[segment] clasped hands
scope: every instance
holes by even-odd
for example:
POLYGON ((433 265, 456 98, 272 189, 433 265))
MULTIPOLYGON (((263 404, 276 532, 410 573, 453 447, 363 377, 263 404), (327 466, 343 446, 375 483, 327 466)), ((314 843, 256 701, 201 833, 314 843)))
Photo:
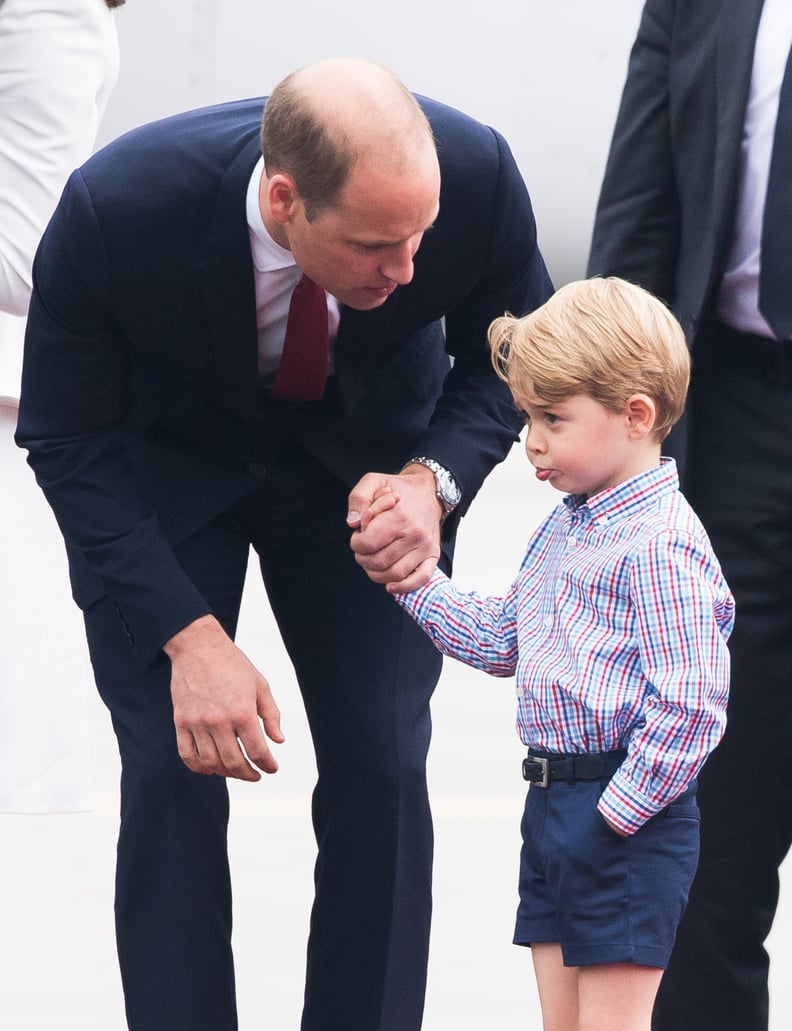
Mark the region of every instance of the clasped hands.
MULTIPOLYGON (((261 772, 274 773, 279 767, 267 742, 284 743, 280 722, 280 714, 267 681, 230 638, 213 615, 206 615, 196 620, 165 643, 164 650, 171 661, 171 691, 179 755, 191 771, 207 775, 213 774, 251 782, 260 780, 261 772)), ((364 476, 350 493, 347 523, 352 532, 351 544, 356 560, 370 578, 395 594, 415 589, 429 579, 439 559, 441 506, 436 496, 433 472, 414 464, 397 475, 370 473, 364 476)))
POLYGON ((350 494, 347 523, 353 530, 351 545, 357 561, 373 582, 385 585, 390 593, 404 593, 418 588, 429 580, 440 556, 440 522, 443 510, 436 495, 434 474, 424 466, 415 463, 397 475, 366 474, 350 494))

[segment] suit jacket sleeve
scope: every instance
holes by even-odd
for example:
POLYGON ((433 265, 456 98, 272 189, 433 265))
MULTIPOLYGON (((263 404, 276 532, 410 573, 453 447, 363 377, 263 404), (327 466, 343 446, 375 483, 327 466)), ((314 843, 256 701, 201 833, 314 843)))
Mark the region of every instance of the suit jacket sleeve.
POLYGON ((486 333, 492 320, 508 311, 518 317, 540 306, 554 290, 537 243, 537 231, 529 194, 506 141, 495 130, 482 128, 481 158, 476 162, 473 175, 442 168, 446 201, 441 194, 441 205, 451 209, 457 237, 445 226, 436 230, 444 237, 445 260, 436 260, 430 235, 424 256, 419 250, 417 261, 433 262, 439 269, 432 290, 436 298, 452 297, 444 309, 446 348, 453 360, 431 420, 416 444, 416 453, 430 454, 453 472, 464 492, 457 518, 464 513, 491 469, 504 458, 522 428, 508 388, 494 375, 486 333), (467 285, 452 296, 455 281, 467 285), (473 240, 481 241, 477 247, 470 246, 473 240))
POLYGON ((588 275, 617 275, 640 284, 673 306, 675 299, 675 280, 680 241, 680 203, 676 186, 673 155, 669 90, 670 40, 678 0, 649 0, 645 7, 630 58, 628 72, 611 144, 597 209, 588 266, 588 275))
POLYGON ((128 449, 132 368, 127 340, 114 319, 109 264, 100 226, 80 170, 72 174, 61 202, 46 231, 34 263, 34 290, 28 320, 17 442, 31 452, 30 460, 38 481, 53 508, 69 550, 73 580, 76 565, 90 570, 119 608, 145 663, 158 658, 163 642, 210 608, 182 569, 160 529, 159 516, 144 499, 133 474, 128 449))

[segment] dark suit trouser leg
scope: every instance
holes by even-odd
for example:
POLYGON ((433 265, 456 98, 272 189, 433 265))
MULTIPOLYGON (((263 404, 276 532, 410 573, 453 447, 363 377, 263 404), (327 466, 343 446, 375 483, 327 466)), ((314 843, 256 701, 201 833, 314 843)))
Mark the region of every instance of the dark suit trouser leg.
MULTIPOLYGON (((115 606, 105 599, 86 612, 86 626, 98 688, 112 716, 122 762, 121 813, 116 876, 116 933, 128 1024, 131 1031, 236 1031, 237 1023, 231 940, 231 897, 226 842, 228 796, 224 779, 191 773, 178 757, 170 693, 170 667, 167 662, 143 672, 135 660, 115 606)), ((181 561, 198 583, 214 584, 206 593, 227 628, 233 631, 248 551, 247 542, 210 527, 180 549, 181 561)))
POLYGON ((763 943, 771 927, 778 899, 778 870, 792 839, 792 781, 789 761, 792 721, 792 390, 727 373, 708 373, 692 389, 690 403, 694 433, 685 492, 707 528, 736 599, 736 624, 730 643, 732 674, 727 728, 724 739, 706 763, 699 779, 702 841, 700 863, 669 966, 663 979, 654 1012, 653 1031, 768 1031, 768 958, 763 943))
MULTIPOLYGON (((176 550, 181 562, 230 633, 234 629, 250 539, 256 544, 276 618, 297 670, 315 744, 319 777, 312 806, 317 839, 316 898, 311 920, 303 1029, 314 1031, 419 1031, 423 1011, 431 906, 432 827, 424 776, 430 734, 429 700, 439 674, 440 658, 428 640, 379 585, 372 585, 354 562, 345 521, 347 490, 296 449, 272 468, 257 491, 176 550)), ((130 1031, 236 1031, 231 944, 231 904, 226 842, 228 799, 224 780, 190 773, 177 757, 167 662, 145 673, 137 667, 115 607, 105 600, 85 615, 98 686, 112 715, 122 760, 122 817, 118 851, 116 919, 120 962, 130 1031)))
POLYGON ((295 665, 316 750, 318 779, 312 803, 318 849, 315 873, 316 895, 311 922, 302 1031, 419 1031, 423 1012, 431 905, 432 830, 424 768, 430 735, 429 701, 440 670, 440 658, 426 638, 380 586, 372 584, 353 560, 345 521, 347 490, 307 460, 275 470, 261 488, 261 513, 275 511, 268 498, 279 498, 277 519, 267 520, 253 514, 251 524, 259 527, 254 543, 260 555, 265 583, 285 643, 295 665), (284 504, 288 497, 295 503, 290 513, 284 504))

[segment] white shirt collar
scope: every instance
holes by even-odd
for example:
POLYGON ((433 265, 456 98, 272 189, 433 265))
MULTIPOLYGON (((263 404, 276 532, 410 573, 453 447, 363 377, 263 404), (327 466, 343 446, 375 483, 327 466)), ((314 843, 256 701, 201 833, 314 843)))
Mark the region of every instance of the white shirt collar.
POLYGON ((276 243, 265 226, 260 209, 259 196, 261 179, 264 173, 264 164, 262 156, 255 166, 248 185, 246 200, 246 209, 252 255, 254 266, 258 272, 265 272, 288 268, 296 265, 292 252, 276 243))

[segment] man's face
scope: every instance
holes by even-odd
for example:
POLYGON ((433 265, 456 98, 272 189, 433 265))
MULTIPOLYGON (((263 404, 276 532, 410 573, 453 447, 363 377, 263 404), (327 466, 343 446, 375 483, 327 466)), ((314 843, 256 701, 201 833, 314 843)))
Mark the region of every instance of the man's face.
POLYGON ((412 164, 408 174, 400 174, 387 167, 354 169, 342 193, 339 205, 321 212, 308 223, 301 198, 296 198, 282 227, 297 263, 311 278, 344 304, 359 310, 369 310, 381 306, 398 286, 409 283, 413 274, 413 259, 425 231, 431 228, 439 209, 440 174, 434 151, 427 150, 426 155, 412 164))

